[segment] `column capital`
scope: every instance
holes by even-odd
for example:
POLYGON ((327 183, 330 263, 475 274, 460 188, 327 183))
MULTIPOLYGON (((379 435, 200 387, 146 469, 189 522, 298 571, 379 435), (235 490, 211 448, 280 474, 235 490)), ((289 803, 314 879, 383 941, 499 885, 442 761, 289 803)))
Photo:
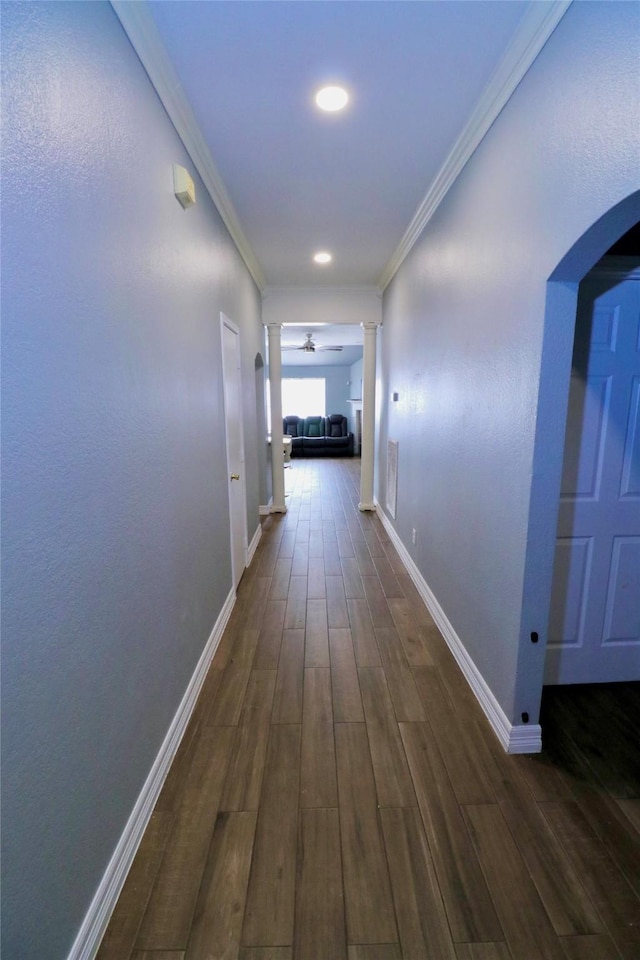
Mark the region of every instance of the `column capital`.
POLYGON ((365 321, 360 324, 362 328, 363 328, 365 332, 377 331, 377 330, 381 325, 381 321, 365 321))
POLYGON ((281 322, 274 321, 276 322, 269 322, 264 324, 269 332, 278 330, 279 331, 282 329, 283 325, 281 322))

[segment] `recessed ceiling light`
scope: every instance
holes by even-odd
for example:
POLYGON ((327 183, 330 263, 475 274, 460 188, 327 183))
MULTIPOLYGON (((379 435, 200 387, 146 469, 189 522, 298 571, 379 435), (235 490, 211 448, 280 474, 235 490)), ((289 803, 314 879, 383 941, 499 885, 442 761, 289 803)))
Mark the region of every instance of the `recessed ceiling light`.
POLYGON ((313 258, 316 263, 321 264, 327 264, 332 261, 332 256, 329 252, 321 251, 316 253, 313 258))
POLYGON ((316 93, 315 101, 318 107, 323 110, 329 112, 336 112, 343 109, 346 105, 349 99, 348 93, 344 88, 337 86, 327 86, 322 88, 316 93))

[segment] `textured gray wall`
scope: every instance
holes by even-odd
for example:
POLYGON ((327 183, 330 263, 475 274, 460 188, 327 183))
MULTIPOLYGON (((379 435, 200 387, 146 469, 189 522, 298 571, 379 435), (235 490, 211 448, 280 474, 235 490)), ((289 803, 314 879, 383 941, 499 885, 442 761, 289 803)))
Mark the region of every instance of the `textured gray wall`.
POLYGON ((172 162, 192 165, 110 6, 102 3, 3 4, 2 16, 3 126, 2 254, 3 444, 3 720, 3 955, 20 960, 61 960, 67 955, 230 589, 229 529, 223 424, 219 311, 224 310, 242 329, 249 537, 258 525, 259 471, 264 469, 264 427, 256 429, 254 358, 262 346, 259 294, 198 178, 196 208, 184 212, 172 195, 172 162))
MULTIPOLYGON (((398 501, 396 528, 457 633, 510 720, 519 722, 522 710, 536 723, 545 644, 535 647, 527 640, 530 629, 545 632, 554 517, 556 512, 565 411, 561 399, 547 415, 535 464, 534 448, 548 279, 568 251, 599 218, 638 188, 638 11, 634 3, 574 3, 445 199, 385 293, 380 358, 381 438, 378 500, 384 504, 386 437, 399 440, 398 501), (525 569, 528 545, 539 538, 541 555, 525 569), (411 527, 417 530, 417 546, 411 546, 411 527), (391 404, 391 391, 399 391, 400 401, 391 404), (533 491, 537 507, 529 512, 533 491)), ((545 390, 553 382, 566 399, 571 358, 572 331, 559 331, 556 350, 549 330, 545 390)), ((602 237, 591 262, 604 253, 616 234, 602 237)))

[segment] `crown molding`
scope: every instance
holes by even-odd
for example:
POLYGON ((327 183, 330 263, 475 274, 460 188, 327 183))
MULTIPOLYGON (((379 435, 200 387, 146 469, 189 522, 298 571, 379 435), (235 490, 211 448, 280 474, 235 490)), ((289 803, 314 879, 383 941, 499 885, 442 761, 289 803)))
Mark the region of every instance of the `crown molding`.
POLYGON ((111 0, 111 5, 142 64, 170 119, 185 147, 249 271, 261 291, 265 286, 265 278, 240 224, 239 219, 182 88, 179 78, 169 58, 151 14, 144 0, 111 0))
POLYGON ((351 285, 336 286, 266 286, 263 290, 263 300, 272 297, 289 297, 304 296, 325 297, 339 296, 343 298, 351 296, 353 297, 374 296, 379 300, 382 296, 382 290, 376 285, 363 285, 359 286, 351 285))
POLYGON ((507 51, 484 91, 474 111, 414 215, 400 243, 383 271, 377 287, 319 287, 267 288, 263 272, 244 233, 234 206, 212 158, 145 1, 111 0, 111 5, 130 41, 247 267, 264 296, 290 289, 292 295, 327 289, 327 294, 356 295, 373 292, 380 296, 414 245, 453 183, 505 105, 571 4, 572 0, 557 0, 531 4, 507 51))
POLYGON ((483 92, 470 118, 439 171, 413 217, 403 237, 379 279, 379 286, 384 291, 460 173, 502 110, 570 6, 573 0, 552 0, 552 2, 532 2, 509 47, 483 92))

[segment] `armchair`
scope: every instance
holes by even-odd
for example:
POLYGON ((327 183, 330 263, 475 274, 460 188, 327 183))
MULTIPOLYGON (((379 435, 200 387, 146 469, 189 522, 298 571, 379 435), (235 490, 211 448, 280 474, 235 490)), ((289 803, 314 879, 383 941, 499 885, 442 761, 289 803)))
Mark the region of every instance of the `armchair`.
POLYGON ((304 422, 300 417, 293 415, 288 415, 283 418, 283 435, 292 437, 292 448, 291 450, 292 456, 300 455, 302 450, 302 429, 304 422))
POLYGON ((340 414, 333 414, 327 417, 317 416, 309 416, 303 419, 294 415, 288 415, 283 418, 283 435, 292 437, 291 457, 307 456, 314 457, 322 456, 327 457, 354 456, 354 438, 353 433, 349 432, 347 418, 340 414))
POLYGON ((348 431, 348 422, 345 416, 337 414, 333 414, 326 418, 325 435, 325 439, 328 455, 333 456, 342 455, 353 456, 354 450, 354 435, 348 431))

